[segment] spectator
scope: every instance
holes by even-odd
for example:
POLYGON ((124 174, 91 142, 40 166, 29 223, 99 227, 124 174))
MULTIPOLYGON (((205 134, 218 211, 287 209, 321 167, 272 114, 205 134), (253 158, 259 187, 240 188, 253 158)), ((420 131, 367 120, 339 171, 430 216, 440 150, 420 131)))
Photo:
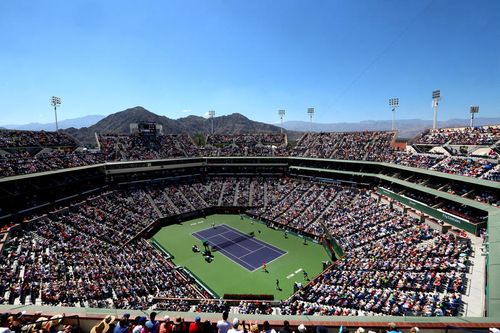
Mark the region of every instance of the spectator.
POLYGON ((164 318, 163 322, 160 324, 159 329, 159 333, 172 333, 173 329, 172 321, 168 315, 167 314, 164 318))
POLYGON ((157 313, 153 311, 153 312, 150 313, 150 321, 149 319, 147 323, 146 321, 146 324, 150 323, 149 327, 150 326, 151 326, 150 331, 152 333, 158 333, 159 329, 159 323, 160 322, 156 321, 156 317, 157 313))
POLYGON ((227 320, 229 315, 227 311, 224 311, 222 315, 222 319, 217 322, 217 325, 218 333, 227 333, 231 326, 231 323, 227 320))
POLYGON ((397 331, 396 324, 393 322, 392 322, 388 324, 389 328, 387 332, 388 333, 401 333, 398 329, 397 331))
POLYGON ((194 322, 191 323, 189 327, 189 333, 203 333, 203 325, 202 325, 200 316, 196 316, 194 322))
POLYGON ((175 320, 173 327, 173 332, 178 333, 187 333, 188 331, 186 328, 186 323, 185 323, 183 318, 179 317, 178 316, 175 320))
POLYGON ((292 333, 292 330, 291 330, 289 322, 286 319, 283 324, 283 326, 279 331, 279 333, 292 333))
POLYGON ((126 313, 120 320, 113 330, 113 333, 127 333, 130 327, 130 324, 126 313))
POLYGON ((234 318, 232 322, 232 329, 231 327, 228 331, 228 333, 241 333, 244 332, 240 329, 239 328, 239 322, 238 318, 234 318))
POLYGON ((263 322, 263 329, 262 333, 276 333, 276 331, 272 328, 271 327, 268 321, 267 320, 263 322))

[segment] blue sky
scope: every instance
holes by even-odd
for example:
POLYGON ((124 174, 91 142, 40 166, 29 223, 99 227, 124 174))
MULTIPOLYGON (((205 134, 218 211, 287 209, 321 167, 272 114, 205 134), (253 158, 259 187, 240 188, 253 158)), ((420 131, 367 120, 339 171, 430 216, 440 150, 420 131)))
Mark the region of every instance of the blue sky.
POLYGON ((190 114, 202 115, 212 108, 219 115, 239 112, 253 119, 272 123, 278 121, 277 109, 287 109, 286 120, 307 120, 306 107, 316 107, 316 122, 354 121, 391 118, 388 103, 389 97, 400 97, 397 118, 432 118, 431 91, 441 89, 440 119, 466 118, 470 104, 478 104, 483 117, 500 117, 500 0, 360 0, 296 1, 292 0, 128 1, 20 1, 0 1, 0 97, 2 101, 0 124, 54 121, 48 98, 53 95, 61 96, 63 104, 58 113, 60 120, 92 114, 110 114, 139 104, 153 112, 177 119, 190 114))

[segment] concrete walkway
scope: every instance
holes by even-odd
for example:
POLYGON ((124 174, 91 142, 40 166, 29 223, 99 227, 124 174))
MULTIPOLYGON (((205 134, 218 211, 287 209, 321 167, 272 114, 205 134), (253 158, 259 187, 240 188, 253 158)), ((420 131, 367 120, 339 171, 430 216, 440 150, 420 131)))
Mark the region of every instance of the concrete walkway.
POLYGON ((481 248, 482 244, 482 238, 468 234, 472 242, 473 253, 470 259, 472 264, 470 272, 466 274, 468 281, 467 291, 462 300, 467 304, 464 315, 468 317, 483 317, 485 308, 485 256, 483 256, 481 248))

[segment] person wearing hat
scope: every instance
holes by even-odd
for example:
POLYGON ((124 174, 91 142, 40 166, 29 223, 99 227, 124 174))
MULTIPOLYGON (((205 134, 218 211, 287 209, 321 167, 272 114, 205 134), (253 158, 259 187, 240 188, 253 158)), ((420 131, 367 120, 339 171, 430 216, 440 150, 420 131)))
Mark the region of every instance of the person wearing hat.
POLYGON ((190 324, 189 329, 189 333, 202 333, 203 329, 203 327, 201 323, 201 319, 200 316, 196 316, 195 319, 195 321, 190 324))
POLYGON ((141 316, 141 317, 136 318, 136 326, 133 328, 132 333, 142 333, 142 331, 146 322, 146 317, 141 316))
MULTIPOLYGON (((102 320, 90 330, 90 333, 107 333, 109 330, 109 324, 108 324, 103 320, 102 320)), ((41 318, 43 318, 42 316, 41 318)))
POLYGON ((387 333, 401 333, 401 332, 397 330, 396 325, 394 322, 390 322, 389 325, 389 331, 388 329, 387 333))
POLYGON ((154 324, 153 322, 148 320, 149 321, 146 321, 142 328, 141 333, 152 333, 152 331, 154 328, 154 324))
POLYGON ((24 312, 19 312, 16 314, 9 317, 9 321, 10 323, 9 328, 12 332, 19 333, 21 332, 22 326, 22 321, 23 317, 26 312, 27 311, 22 311, 24 312))
POLYGON ((222 319, 217 322, 218 333, 227 333, 231 326, 231 323, 227 320, 228 318, 228 313, 226 310, 222 315, 222 319))
POLYGON ((306 328, 304 324, 300 324, 297 329, 298 329, 298 332, 302 333, 306 332, 306 328))
POLYGON ((250 324, 249 332, 252 333, 259 333, 260 331, 259 332, 259 327, 257 323, 255 322, 256 323, 251 324, 253 323, 250 324))
POLYGON ((238 318, 234 318, 232 322, 232 328, 228 330, 228 333, 242 333, 243 331, 239 329, 238 330, 239 325, 239 321, 238 318))
POLYGON ((50 331, 51 323, 51 322, 48 318, 44 317, 40 317, 36 319, 34 330, 37 331, 50 331))
POLYGON ((57 329, 58 327, 61 323, 64 317, 64 314, 56 314, 50 318, 51 322, 50 321, 51 327, 51 331, 58 331, 57 329))
POLYGON ((167 314, 164 318, 163 322, 160 324, 159 329, 159 333, 172 333, 173 329, 172 321, 168 315, 167 314))

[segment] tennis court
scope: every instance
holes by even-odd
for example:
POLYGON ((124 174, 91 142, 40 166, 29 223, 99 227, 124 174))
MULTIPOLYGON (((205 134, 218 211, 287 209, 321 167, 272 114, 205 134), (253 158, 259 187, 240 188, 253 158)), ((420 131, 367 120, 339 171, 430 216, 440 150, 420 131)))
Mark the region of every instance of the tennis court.
POLYGON ((286 254, 286 252, 278 248, 243 233, 224 224, 223 224, 192 233, 193 236, 202 241, 207 241, 210 246, 236 263, 250 271, 254 271, 263 265, 263 263, 268 263, 286 254))
POLYGON ((276 301, 290 296, 294 291, 294 282, 306 283, 301 271, 306 270, 312 278, 323 270, 322 261, 330 259, 329 254, 321 244, 317 244, 311 241, 304 245, 303 239, 291 233, 285 239, 283 231, 268 227, 266 224, 238 214, 214 214, 203 217, 199 217, 177 224, 172 224, 164 227, 153 236, 152 242, 172 255, 174 264, 182 267, 189 271, 200 281, 222 298, 225 293, 240 294, 265 294, 274 295, 276 301), (211 239, 213 244, 218 243, 223 250, 213 251, 214 260, 208 261, 198 252, 192 252, 192 246, 196 245, 203 251, 201 239, 192 235, 201 233, 201 238, 210 237, 229 230, 237 233, 223 233, 225 237, 251 250, 233 249, 229 241, 218 238, 211 239), (267 258, 267 273, 260 268, 265 258, 261 252, 270 252, 275 259, 267 258), (282 290, 276 290, 276 279, 280 280, 282 290), (269 248, 275 249, 286 254, 280 256, 269 248), (216 224, 216 231, 203 232, 211 229, 212 224, 216 224), (238 261, 227 255, 228 251, 234 256, 238 258, 238 261), (250 247, 246 238, 253 239, 250 247), (254 253, 250 253, 264 246, 266 247, 254 253), (252 232, 256 235, 254 239, 250 236, 252 232))

